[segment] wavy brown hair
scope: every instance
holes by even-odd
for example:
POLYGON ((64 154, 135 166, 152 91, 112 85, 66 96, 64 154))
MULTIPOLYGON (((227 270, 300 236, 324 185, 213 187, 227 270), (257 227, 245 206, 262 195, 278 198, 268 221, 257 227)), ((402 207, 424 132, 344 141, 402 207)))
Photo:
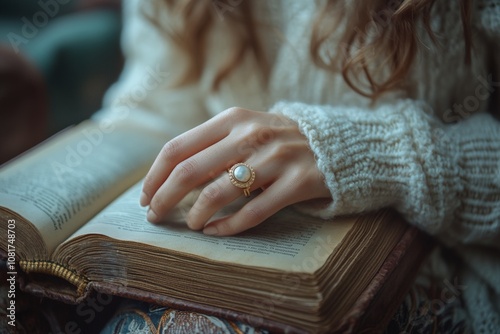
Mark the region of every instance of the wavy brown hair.
MULTIPOLYGON (((403 88, 402 83, 407 75, 416 55, 422 37, 417 32, 419 25, 423 27, 431 41, 438 44, 430 25, 431 13, 435 0, 372 0, 368 1, 352 0, 349 10, 342 0, 326 0, 318 5, 317 12, 312 22, 312 31, 309 47, 311 58, 315 65, 329 71, 340 71, 348 85, 361 95, 375 99, 385 92, 403 88), (341 38, 335 56, 322 54, 322 48, 332 34, 336 31, 343 19, 348 19, 348 26, 353 28, 347 29, 341 38), (377 72, 388 67, 391 69, 380 81, 376 81, 382 74, 377 72), (371 66, 375 57, 377 57, 377 66, 371 66)), ((251 0, 241 0, 235 5, 234 0, 157 0, 163 2, 179 20, 168 25, 167 35, 184 51, 189 59, 190 66, 177 83, 178 86, 194 82, 201 78, 205 62, 208 32, 216 19, 224 19, 225 23, 239 36, 230 58, 222 64, 213 82, 213 89, 217 90, 220 84, 239 64, 247 52, 251 54, 260 66, 265 78, 269 72, 269 65, 256 32, 257 23, 252 12, 251 0)), ((465 63, 469 63, 471 56, 471 0, 460 0, 461 16, 465 45, 465 63)), ((164 26, 156 20, 157 25, 165 31, 164 26)))

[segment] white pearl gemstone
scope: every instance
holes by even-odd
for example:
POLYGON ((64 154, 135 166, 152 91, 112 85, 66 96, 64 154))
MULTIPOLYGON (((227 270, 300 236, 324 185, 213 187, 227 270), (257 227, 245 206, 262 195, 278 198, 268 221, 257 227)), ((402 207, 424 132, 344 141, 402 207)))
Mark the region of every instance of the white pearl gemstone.
POLYGON ((251 176, 251 172, 249 168, 243 165, 239 165, 241 166, 238 166, 234 169, 233 174, 236 180, 237 180, 240 182, 246 182, 250 180, 251 176))

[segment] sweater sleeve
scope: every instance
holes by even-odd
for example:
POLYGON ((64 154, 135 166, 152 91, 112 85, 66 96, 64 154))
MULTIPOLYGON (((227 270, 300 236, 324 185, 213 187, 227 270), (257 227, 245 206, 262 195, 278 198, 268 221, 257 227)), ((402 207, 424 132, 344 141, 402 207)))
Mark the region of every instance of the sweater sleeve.
POLYGON ((166 7, 160 2, 149 0, 125 0, 123 4, 123 29, 121 39, 121 45, 125 61, 124 67, 119 79, 106 93, 103 103, 103 108, 94 115, 94 120, 123 124, 131 124, 135 127, 139 126, 168 139, 185 131, 207 120, 208 116, 204 103, 204 97, 198 83, 175 88, 175 83, 189 65, 186 57, 182 50, 166 36, 165 31, 174 19, 166 7))
POLYGON ((373 210, 384 207, 392 207, 399 211, 409 222, 434 235, 451 245, 458 243, 471 243, 494 244, 500 242, 500 123, 488 114, 478 114, 455 125, 445 125, 425 111, 427 107, 424 103, 411 100, 401 100, 394 104, 386 104, 370 111, 352 107, 317 106, 283 101, 275 105, 270 111, 283 114, 297 122, 302 132, 307 138, 333 199, 327 207, 317 208, 306 204, 300 209, 324 218, 373 210))

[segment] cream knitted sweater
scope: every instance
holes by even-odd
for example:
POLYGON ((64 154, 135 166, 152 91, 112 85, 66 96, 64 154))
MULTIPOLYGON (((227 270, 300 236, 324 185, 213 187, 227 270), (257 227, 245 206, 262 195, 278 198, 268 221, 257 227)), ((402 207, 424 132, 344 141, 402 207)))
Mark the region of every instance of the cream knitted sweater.
MULTIPOLYGON (((374 105, 351 90, 340 75, 317 69, 311 61, 308 48, 311 21, 316 9, 314 0, 282 1, 253 0, 259 20, 274 23, 274 29, 259 31, 273 69, 266 89, 256 65, 250 57, 223 83, 219 91, 211 92, 210 85, 219 65, 229 53, 235 37, 223 17, 231 7, 220 7, 214 2, 217 19, 212 32, 206 69, 199 83, 177 89, 167 88, 186 67, 185 56, 139 13, 151 10, 151 0, 130 0, 125 2, 125 24, 122 43, 126 59, 126 66, 119 81, 109 90, 102 110, 95 115, 95 119, 111 119, 117 122, 133 122, 165 136, 165 140, 198 124, 226 108, 234 106, 283 114, 296 121, 309 142, 333 199, 327 207, 300 207, 305 211, 325 218, 366 211, 388 206, 396 208, 408 221, 431 234, 453 249, 464 262, 458 268, 459 281, 465 286, 463 294, 475 330, 482 333, 500 331, 500 123, 488 111, 500 114, 500 108, 490 102, 493 95, 498 94, 500 67, 500 0, 474 0, 473 31, 474 46, 471 66, 464 65, 464 46, 459 9, 456 1, 438 0, 434 8, 432 27, 437 33, 440 45, 436 47, 429 42, 420 50, 407 82, 412 89, 408 94, 390 93, 374 105)), ((159 14, 166 27, 175 18, 160 10, 159 14)), ((454 275, 441 266, 444 275, 454 275)), ((330 43, 334 44, 338 36, 332 36, 330 43)))

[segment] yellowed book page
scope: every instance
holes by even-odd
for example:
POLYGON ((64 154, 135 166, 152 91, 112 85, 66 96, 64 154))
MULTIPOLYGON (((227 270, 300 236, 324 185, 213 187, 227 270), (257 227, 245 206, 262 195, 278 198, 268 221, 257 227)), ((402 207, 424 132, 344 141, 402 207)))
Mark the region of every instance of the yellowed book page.
POLYGON ((312 273, 322 266, 327 258, 344 237, 352 226, 353 219, 329 221, 307 217, 288 210, 277 215, 257 227, 239 235, 231 237, 206 236, 200 231, 192 231, 187 228, 183 218, 196 198, 196 194, 188 195, 171 215, 167 223, 155 225, 146 221, 146 208, 141 208, 137 201, 141 187, 140 182, 119 198, 73 235, 69 240, 86 234, 102 234, 116 239, 136 242, 177 251, 218 261, 289 271, 312 273))
POLYGON ((41 233, 49 254, 63 241, 120 194, 143 177, 162 144, 159 140, 154 140, 143 133, 137 133, 129 129, 105 128, 90 121, 87 121, 57 136, 25 155, 0 168, 0 205, 18 213, 33 224, 41 233))

